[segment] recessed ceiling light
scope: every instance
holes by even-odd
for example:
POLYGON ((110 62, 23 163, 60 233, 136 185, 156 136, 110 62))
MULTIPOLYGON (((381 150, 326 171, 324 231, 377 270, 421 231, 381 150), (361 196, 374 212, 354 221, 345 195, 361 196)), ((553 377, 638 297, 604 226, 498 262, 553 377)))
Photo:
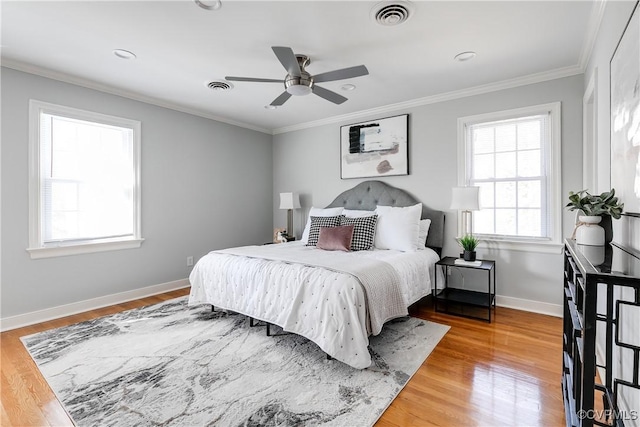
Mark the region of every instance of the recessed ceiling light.
POLYGON ((115 49, 114 51, 113 49, 113 54, 119 58, 128 60, 131 59, 136 59, 137 57, 135 54, 127 50, 121 49, 115 49))
POLYGON ((195 3, 200 7, 206 10, 218 10, 221 8, 222 4, 220 0, 195 0, 195 3))
POLYGON ((264 108, 268 110, 273 110, 277 109, 277 106, 271 105, 265 105, 264 108))
POLYGON ((355 89, 357 87, 353 84, 345 84, 341 86, 341 89, 345 91, 351 91, 355 89))
POLYGON ((457 54, 454 58, 454 59, 460 62, 468 61, 476 57, 476 52, 471 51, 468 51, 457 54))

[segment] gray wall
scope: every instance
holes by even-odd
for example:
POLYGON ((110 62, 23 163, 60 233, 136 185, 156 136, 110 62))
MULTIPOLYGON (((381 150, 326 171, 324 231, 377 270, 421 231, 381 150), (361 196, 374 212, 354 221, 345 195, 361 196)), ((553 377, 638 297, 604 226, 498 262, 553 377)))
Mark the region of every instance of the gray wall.
POLYGON ((2 67, 1 84, 2 153, 1 164, 2 224, 1 261, 2 318, 187 278, 190 271, 186 264, 186 256, 194 256, 196 260, 211 250, 231 246, 260 243, 271 239, 272 221, 272 148, 270 135, 241 128, 9 69, 2 67), (141 169, 142 197, 142 234, 145 239, 142 248, 55 258, 32 260, 26 250, 28 241, 28 99, 33 99, 142 121, 141 169))
MULTIPOLYGON (((585 73, 584 85, 586 89, 592 77, 597 73, 595 88, 597 95, 597 138, 598 192, 607 191, 611 188, 610 140, 610 82, 609 63, 635 5, 635 1, 623 1, 619 2, 607 2, 605 11, 593 51, 585 73)), ((614 240, 640 252, 640 219, 624 216, 620 220, 614 221, 614 240)), ((614 375, 630 380, 633 376, 633 355, 627 352, 614 352, 614 375)), ((634 337, 640 336, 640 313, 636 310, 635 315, 619 318, 619 327, 622 332, 634 337)), ((638 411, 638 393, 630 393, 630 389, 622 387, 620 395, 622 409, 638 411)), ((598 348, 600 363, 604 364, 605 329, 598 325, 598 348)), ((623 292, 619 290, 616 293, 616 298, 633 301, 633 292, 623 292)), ((599 311, 604 313, 605 301, 604 290, 599 293, 599 311)), ((630 420, 629 425, 640 426, 640 420, 630 420)))
MULTIPOLYGON (((457 183, 457 118, 467 116, 558 101, 562 101, 562 194, 567 194, 581 186, 582 109, 583 75, 579 75, 521 87, 403 110, 381 115, 275 135, 273 140, 274 168, 274 226, 285 226, 286 214, 276 208, 278 192, 291 191, 300 192, 303 209, 296 211, 295 222, 296 235, 300 237, 309 206, 323 207, 331 202, 336 195, 363 180, 340 180, 339 130, 341 125, 400 114, 409 113, 410 176, 381 178, 387 183, 405 189, 432 208, 447 211, 444 255, 458 256, 460 250, 455 241, 457 220, 455 212, 449 210, 451 190, 457 183)), ((562 254, 547 254, 512 251, 496 251, 489 253, 479 251, 479 256, 497 260, 497 283, 499 295, 559 305, 562 299, 562 254)), ((564 235, 570 235, 574 216, 566 212, 562 215, 564 235)))

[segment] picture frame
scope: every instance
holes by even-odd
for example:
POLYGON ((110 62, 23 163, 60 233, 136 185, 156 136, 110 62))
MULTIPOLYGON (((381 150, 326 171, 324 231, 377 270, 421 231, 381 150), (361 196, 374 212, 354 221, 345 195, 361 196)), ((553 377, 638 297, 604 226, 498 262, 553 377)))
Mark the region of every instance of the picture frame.
POLYGON ((616 189, 616 195, 625 205, 623 215, 640 217, 640 125, 632 118, 640 116, 640 15, 639 6, 640 2, 636 2, 630 18, 610 61, 610 90, 611 112, 610 120, 611 136, 611 187, 616 189))
POLYGON ((409 167, 408 125, 409 115, 404 114, 385 118, 341 126, 340 135, 341 179, 364 178, 378 178, 388 176, 409 175, 409 167))

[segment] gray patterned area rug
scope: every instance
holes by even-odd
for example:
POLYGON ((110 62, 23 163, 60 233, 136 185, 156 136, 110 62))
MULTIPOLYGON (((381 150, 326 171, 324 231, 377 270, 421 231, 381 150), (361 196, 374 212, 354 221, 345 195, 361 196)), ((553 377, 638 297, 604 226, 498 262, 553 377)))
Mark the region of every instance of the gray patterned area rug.
POLYGON ((371 338, 370 349, 375 366, 360 371, 335 360, 327 360, 326 355, 315 344, 300 336, 289 334, 267 337, 264 327, 249 327, 246 317, 238 314, 212 311, 206 306, 187 308, 186 297, 24 337, 22 341, 60 401, 78 426, 283 426, 316 425, 367 426, 374 424, 449 329, 445 326, 410 317, 388 322, 380 335, 371 338))

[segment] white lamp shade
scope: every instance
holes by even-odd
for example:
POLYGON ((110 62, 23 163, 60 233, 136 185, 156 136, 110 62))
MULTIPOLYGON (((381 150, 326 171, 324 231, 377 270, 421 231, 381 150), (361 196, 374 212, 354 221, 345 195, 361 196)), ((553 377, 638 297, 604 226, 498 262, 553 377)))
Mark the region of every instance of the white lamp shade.
POLYGON ((297 209, 301 208, 299 197, 298 193, 286 192, 288 193, 280 193, 280 209, 297 209))
POLYGON ((479 210, 479 187, 472 186, 474 187, 452 187, 452 194, 451 209, 465 210, 469 211, 474 210, 479 210))

